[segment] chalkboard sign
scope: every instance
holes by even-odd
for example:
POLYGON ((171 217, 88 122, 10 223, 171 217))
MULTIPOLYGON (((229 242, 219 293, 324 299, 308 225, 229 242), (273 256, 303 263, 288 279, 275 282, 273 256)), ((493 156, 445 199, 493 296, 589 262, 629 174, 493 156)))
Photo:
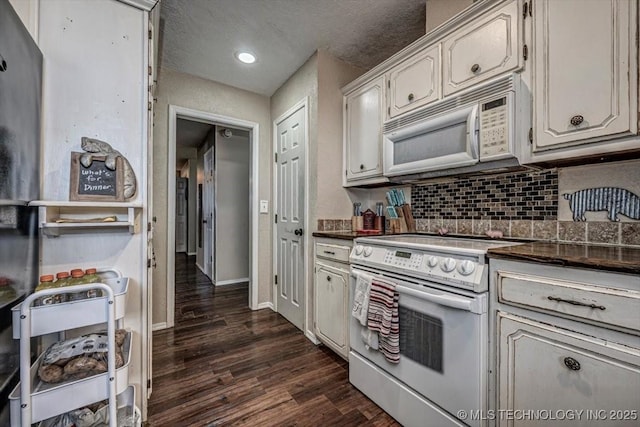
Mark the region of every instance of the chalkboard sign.
POLYGON ((75 152, 71 152, 70 200, 75 201, 124 201, 123 192, 123 167, 122 160, 118 158, 116 164, 116 170, 111 170, 106 167, 105 162, 105 156, 92 156, 92 164, 88 167, 84 167, 80 162, 80 157, 86 153, 75 152))

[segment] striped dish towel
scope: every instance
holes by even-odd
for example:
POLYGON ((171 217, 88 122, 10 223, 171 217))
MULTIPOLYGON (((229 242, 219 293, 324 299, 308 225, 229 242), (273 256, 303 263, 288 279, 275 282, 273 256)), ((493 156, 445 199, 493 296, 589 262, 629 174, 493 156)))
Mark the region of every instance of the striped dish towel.
POLYGON ((367 326, 370 330, 379 332, 379 349, 383 354, 386 360, 391 363, 398 363, 400 359, 399 338, 399 319, 398 308, 399 296, 396 290, 395 284, 374 279, 371 284, 369 299, 368 318, 367 326))

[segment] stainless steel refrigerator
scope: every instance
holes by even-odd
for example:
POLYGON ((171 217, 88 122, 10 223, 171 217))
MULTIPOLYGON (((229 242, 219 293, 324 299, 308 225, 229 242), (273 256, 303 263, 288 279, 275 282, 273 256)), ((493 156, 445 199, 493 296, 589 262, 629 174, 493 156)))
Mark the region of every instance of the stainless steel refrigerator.
POLYGON ((37 208, 28 207, 30 201, 39 199, 40 177, 40 157, 42 64, 43 60, 41 52, 14 10, 7 0, 0 0, 0 426, 9 424, 8 395, 18 381, 19 354, 17 341, 12 340, 11 308, 17 304, 34 289, 38 281, 38 257, 39 253, 37 219, 37 208))

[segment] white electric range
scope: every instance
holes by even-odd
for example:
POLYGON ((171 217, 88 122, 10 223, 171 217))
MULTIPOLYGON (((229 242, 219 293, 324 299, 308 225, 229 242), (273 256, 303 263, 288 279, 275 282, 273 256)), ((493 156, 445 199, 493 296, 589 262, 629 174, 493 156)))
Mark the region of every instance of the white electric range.
POLYGON ((360 238, 356 239, 350 257, 351 268, 350 303, 352 307, 357 277, 377 278, 394 285, 398 296, 400 362, 396 364, 389 361, 365 339, 367 328, 354 318, 350 319, 350 335, 349 374, 350 382, 405 426, 480 426, 487 422, 462 416, 487 410, 488 352, 488 274, 487 249, 518 244, 513 242, 411 234, 360 238))

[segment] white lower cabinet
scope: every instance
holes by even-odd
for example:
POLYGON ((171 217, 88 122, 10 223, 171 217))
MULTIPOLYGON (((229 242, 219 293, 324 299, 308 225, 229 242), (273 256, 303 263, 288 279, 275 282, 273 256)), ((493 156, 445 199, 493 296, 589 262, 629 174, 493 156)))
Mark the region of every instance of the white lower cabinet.
POLYGON ((350 251, 348 246, 323 243, 316 243, 315 273, 314 282, 314 328, 315 334, 318 339, 345 359, 348 357, 349 347, 348 319, 349 311, 348 302, 350 273, 348 264, 341 260, 343 253, 350 251))
POLYGON ((640 421, 640 319, 637 315, 640 292, 636 275, 515 261, 491 259, 490 264, 490 374, 489 385, 490 391, 488 419, 500 426, 550 425, 575 426, 638 426, 640 421))
MULTIPOLYGON (((562 425, 596 425, 637 426, 640 414, 640 355, 638 349, 632 348, 507 313, 499 312, 497 316, 499 351, 498 375, 499 379, 499 409, 506 414, 525 414, 529 410, 532 417, 539 411, 548 411, 549 416, 560 417, 563 412, 574 411, 571 416, 576 415, 575 420, 562 420, 562 425), (584 411, 579 419, 580 411, 584 411)), ((508 420, 499 418, 498 425, 532 425, 534 420, 520 419, 508 420)))

